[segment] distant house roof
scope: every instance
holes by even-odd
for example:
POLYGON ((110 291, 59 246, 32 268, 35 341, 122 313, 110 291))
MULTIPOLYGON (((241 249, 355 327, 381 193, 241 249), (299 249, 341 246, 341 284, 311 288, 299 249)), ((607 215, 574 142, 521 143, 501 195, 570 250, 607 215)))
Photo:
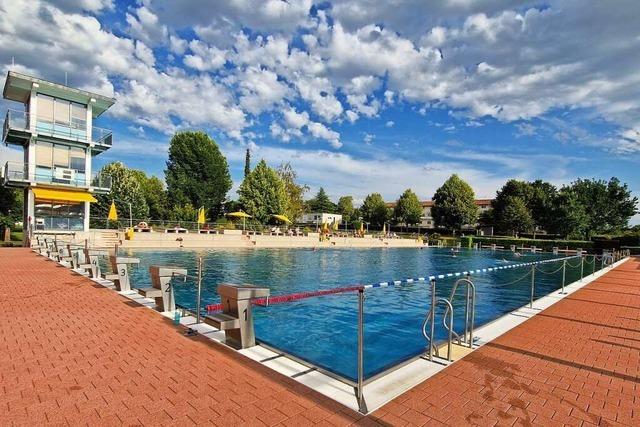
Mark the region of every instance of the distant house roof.
MULTIPOLYGON (((490 206, 492 201, 492 199, 476 199, 474 203, 478 206, 490 206)), ((433 207, 434 205, 434 201, 432 200, 426 200, 420 202, 422 207, 433 207)), ((396 202, 386 202, 386 206, 390 208, 394 208, 396 206, 396 202)))
POLYGON ((101 114, 114 104, 116 99, 75 88, 30 76, 12 71, 8 71, 3 92, 3 98, 23 103, 27 103, 29 99, 32 87, 34 83, 39 85, 37 92, 67 100, 84 104, 92 104, 92 114, 94 118, 101 114))

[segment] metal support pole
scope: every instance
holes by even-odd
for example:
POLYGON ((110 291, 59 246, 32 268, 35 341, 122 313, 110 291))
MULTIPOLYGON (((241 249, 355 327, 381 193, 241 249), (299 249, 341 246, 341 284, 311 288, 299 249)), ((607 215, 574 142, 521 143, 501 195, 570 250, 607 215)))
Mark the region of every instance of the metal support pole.
POLYGON ((203 262, 202 257, 199 257, 198 260, 197 286, 196 319, 197 324, 201 323, 201 292, 202 288, 203 262))
POLYGON ((565 290, 566 274, 566 260, 563 260, 562 277, 562 289, 561 293, 564 294, 566 294, 565 290))
POLYGON ((596 256, 594 253, 593 257, 592 274, 593 275, 595 275, 596 256))
POLYGON ((361 412, 366 413, 366 406, 363 395, 364 379, 364 289, 362 288, 358 290, 358 345, 357 376, 358 374, 357 383, 357 398, 359 407, 361 412))
POLYGON ((430 331, 429 354, 429 360, 433 361, 434 338, 435 328, 435 316, 436 294, 436 283, 435 279, 431 279, 431 312, 430 314, 431 318, 430 331))
POLYGON ((533 308, 534 293, 535 283, 535 267, 536 269, 535 263, 533 266, 532 264, 531 277, 531 282, 530 301, 530 308, 533 308))

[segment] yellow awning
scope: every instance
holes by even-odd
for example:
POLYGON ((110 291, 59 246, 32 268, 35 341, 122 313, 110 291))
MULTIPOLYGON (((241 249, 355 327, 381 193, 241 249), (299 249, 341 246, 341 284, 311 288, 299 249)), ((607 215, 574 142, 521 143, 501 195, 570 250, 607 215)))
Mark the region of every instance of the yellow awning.
POLYGON ((57 189, 41 188, 33 188, 34 196, 39 199, 60 201, 83 202, 98 202, 91 193, 84 191, 74 191, 57 189))

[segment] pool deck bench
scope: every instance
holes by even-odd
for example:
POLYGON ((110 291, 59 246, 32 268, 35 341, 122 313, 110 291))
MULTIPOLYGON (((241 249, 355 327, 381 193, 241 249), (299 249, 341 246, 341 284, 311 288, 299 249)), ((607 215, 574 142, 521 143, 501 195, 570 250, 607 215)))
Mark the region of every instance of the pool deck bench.
POLYGON ((29 250, 8 248, 0 250, 0 343, 3 350, 0 354, 0 413, 4 425, 44 424, 125 425, 190 425, 199 424, 232 425, 353 425, 640 425, 640 259, 632 258, 532 315, 511 330, 490 341, 368 415, 362 415, 309 388, 292 377, 275 372, 263 365, 201 335, 186 336, 184 326, 176 326, 168 319, 29 250))

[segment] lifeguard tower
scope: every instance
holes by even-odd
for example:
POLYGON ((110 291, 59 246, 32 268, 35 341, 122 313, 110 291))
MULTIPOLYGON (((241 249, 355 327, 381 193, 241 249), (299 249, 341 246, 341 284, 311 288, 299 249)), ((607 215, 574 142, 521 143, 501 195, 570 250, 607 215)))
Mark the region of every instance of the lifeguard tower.
POLYGON ((93 194, 109 192, 111 187, 110 179, 92 174, 92 158, 112 147, 112 131, 93 126, 93 120, 98 117, 115 103, 115 99, 14 72, 9 70, 3 91, 3 98, 24 104, 24 108, 18 110, 8 109, 4 123, 2 137, 4 143, 23 147, 23 162, 8 162, 3 166, 2 184, 11 187, 24 188, 24 218, 25 236, 39 231, 50 232, 89 231, 90 203, 97 201, 93 194))

